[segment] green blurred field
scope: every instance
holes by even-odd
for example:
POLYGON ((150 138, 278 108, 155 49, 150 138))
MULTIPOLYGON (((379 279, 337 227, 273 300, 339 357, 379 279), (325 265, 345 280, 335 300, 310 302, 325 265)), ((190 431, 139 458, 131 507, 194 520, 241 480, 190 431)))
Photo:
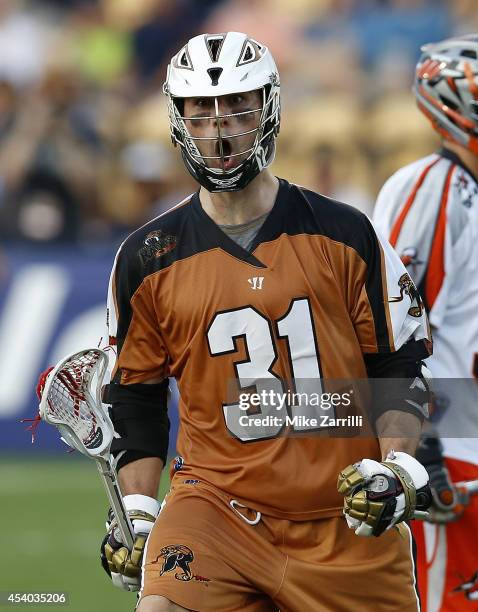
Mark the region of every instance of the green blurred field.
MULTIPOLYGON (((99 546, 105 531, 104 526, 108 504, 102 484, 94 463, 85 458, 66 455, 64 458, 27 460, 0 456, 0 503, 2 522, 0 540, 3 546, 0 567, 0 591, 13 591, 68 592, 70 604, 62 606, 18 605, 0 606, 4 610, 17 608, 33 610, 62 609, 72 612, 131 612, 134 608, 136 596, 113 587, 99 563, 99 546)), ((161 498, 168 485, 166 476, 162 481, 161 498)))

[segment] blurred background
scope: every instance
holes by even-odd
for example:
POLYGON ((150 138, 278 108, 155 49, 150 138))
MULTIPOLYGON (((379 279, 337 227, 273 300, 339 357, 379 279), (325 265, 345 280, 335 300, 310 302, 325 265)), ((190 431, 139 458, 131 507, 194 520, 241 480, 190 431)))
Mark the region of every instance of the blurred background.
POLYGON ((18 420, 36 414, 35 384, 40 371, 71 350, 102 343, 106 285, 116 249, 128 233, 196 189, 170 142, 165 103, 161 91, 167 62, 189 37, 201 32, 245 31, 270 47, 280 68, 282 89, 283 121, 274 171, 281 176, 351 204, 370 214, 380 186, 400 166, 434 150, 438 146, 431 129, 416 109, 410 88, 421 44, 478 30, 478 12, 474 0, 0 0, 0 478, 3 555, 0 561, 0 589, 70 591, 70 611, 133 610, 134 596, 116 591, 99 568, 98 553, 107 503, 93 465, 67 453, 56 432, 42 424, 34 446, 18 420))

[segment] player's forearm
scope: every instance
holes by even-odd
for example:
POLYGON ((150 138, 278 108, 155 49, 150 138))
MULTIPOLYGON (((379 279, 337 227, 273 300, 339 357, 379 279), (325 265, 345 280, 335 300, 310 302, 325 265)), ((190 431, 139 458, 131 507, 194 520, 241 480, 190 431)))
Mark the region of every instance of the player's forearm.
POLYGON ((140 494, 155 498, 157 498, 161 473, 164 466, 163 461, 156 457, 146 457, 127 464, 120 469, 118 474, 121 490, 123 495, 140 494))
POLYGON ((384 412, 377 420, 376 425, 376 429, 383 461, 391 450, 406 452, 414 457, 419 440, 422 427, 420 419, 411 413, 395 410, 384 412))

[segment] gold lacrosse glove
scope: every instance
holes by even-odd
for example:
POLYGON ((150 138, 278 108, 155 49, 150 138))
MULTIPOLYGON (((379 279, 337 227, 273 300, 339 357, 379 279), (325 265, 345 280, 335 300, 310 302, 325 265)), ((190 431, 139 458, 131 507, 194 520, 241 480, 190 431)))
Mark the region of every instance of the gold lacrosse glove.
POLYGON ((358 536, 378 536, 398 523, 416 517, 426 515, 425 511, 431 503, 431 497, 426 469, 417 461, 407 453, 391 451, 384 462, 367 459, 346 467, 339 475, 337 486, 338 492, 344 495, 344 514, 349 528, 353 529, 358 536))
POLYGON ((107 533, 101 545, 101 561, 103 568, 110 577, 114 585, 124 590, 131 591, 136 591, 140 590, 143 553, 147 538, 153 526, 159 511, 159 503, 155 499, 140 495, 130 495, 124 497, 125 506, 135 533, 134 545, 131 551, 122 543, 116 521, 110 509, 107 524, 107 533), (137 509, 138 506, 143 506, 144 510, 137 509))

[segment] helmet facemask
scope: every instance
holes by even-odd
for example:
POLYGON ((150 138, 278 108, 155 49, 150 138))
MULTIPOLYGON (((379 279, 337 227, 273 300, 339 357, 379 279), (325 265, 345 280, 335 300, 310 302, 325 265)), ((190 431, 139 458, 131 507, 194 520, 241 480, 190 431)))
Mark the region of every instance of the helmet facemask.
POLYGON ((271 77, 271 84, 255 90, 259 94, 257 102, 250 104, 242 110, 239 104, 237 112, 225 112, 221 110, 223 96, 209 97, 211 112, 197 116, 185 116, 185 99, 168 95, 170 101, 168 106, 172 139, 175 144, 179 144, 185 164, 194 178, 210 192, 235 191, 242 189, 261 171, 273 161, 275 153, 275 137, 278 132, 280 119, 278 86, 271 77))

